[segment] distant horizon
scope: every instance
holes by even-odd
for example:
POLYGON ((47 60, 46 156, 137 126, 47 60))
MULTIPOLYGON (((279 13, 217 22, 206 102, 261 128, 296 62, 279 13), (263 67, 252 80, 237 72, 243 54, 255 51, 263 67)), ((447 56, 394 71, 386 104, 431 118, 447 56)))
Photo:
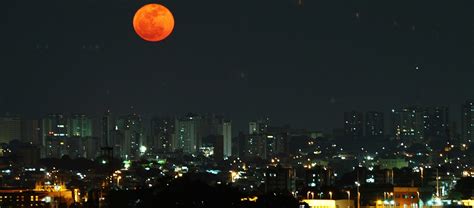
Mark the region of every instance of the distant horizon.
MULTIPOLYGON (((282 118, 274 117, 271 115, 258 115, 247 119, 240 116, 232 117, 230 113, 206 112, 197 112, 191 111, 159 113, 144 113, 130 107, 129 112, 114 112, 112 108, 106 108, 102 113, 92 112, 54 112, 39 114, 29 114, 25 116, 21 113, 4 112, 0 114, 0 117, 4 117, 8 113, 12 116, 19 116, 23 118, 32 119, 39 119, 52 114, 61 114, 66 115, 83 114, 94 117, 100 118, 107 110, 110 110, 113 116, 119 116, 128 115, 131 113, 136 113, 142 117, 146 121, 148 121, 145 126, 149 126, 149 122, 154 117, 181 117, 188 113, 194 113, 200 115, 207 115, 212 114, 220 116, 224 116, 224 118, 232 120, 233 134, 234 136, 241 132, 248 132, 248 122, 260 119, 267 117, 270 118, 271 122, 274 126, 281 126, 288 125, 292 128, 309 130, 322 132, 326 134, 333 134, 333 131, 337 129, 343 129, 344 116, 344 112, 349 112, 355 109, 349 109, 339 112, 340 115, 336 118, 338 124, 334 126, 327 126, 323 128, 319 128, 316 126, 309 125, 301 119, 296 119, 297 122, 286 121, 282 118)), ((419 104, 407 105, 393 107, 383 111, 370 109, 364 110, 354 110, 358 112, 362 112, 364 116, 366 112, 372 111, 381 112, 384 114, 384 134, 388 136, 391 130, 390 126, 392 119, 390 116, 392 109, 412 107, 448 107, 450 125, 455 122, 456 126, 456 132, 461 134, 461 106, 472 99, 467 99, 462 103, 456 105, 457 109, 453 110, 450 106, 433 104, 429 105, 423 105, 419 104)), ((323 123, 323 121, 318 121, 323 123)))

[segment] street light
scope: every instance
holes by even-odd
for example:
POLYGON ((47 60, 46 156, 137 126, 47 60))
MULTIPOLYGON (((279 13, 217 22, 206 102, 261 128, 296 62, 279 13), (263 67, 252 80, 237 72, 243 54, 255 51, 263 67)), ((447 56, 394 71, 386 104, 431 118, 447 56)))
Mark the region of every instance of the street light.
MULTIPOLYGON (((393 204, 394 205, 395 205, 394 198, 394 193, 392 192, 390 192, 390 201, 391 199, 390 203, 390 207, 392 207, 393 204)), ((393 206, 393 207, 397 207, 395 206, 393 206)))
POLYGON ((120 176, 118 176, 117 179, 117 186, 120 186, 120 181, 122 177, 120 176))
POLYGON ((60 185, 56 185, 54 186, 55 192, 56 190, 59 194, 59 199, 58 202, 59 200, 58 204, 60 207, 61 202, 61 186, 60 185))
POLYGON ((420 193, 421 192, 417 191, 417 203, 416 207, 418 208, 419 207, 420 199, 420 193))
POLYGON ((360 185, 361 185, 357 180, 355 183, 357 187, 357 208, 360 208, 360 185))
POLYGON ((423 184, 424 180, 424 168, 422 167, 420 167, 420 174, 421 184, 423 184))
POLYGON ((347 204, 348 208, 350 208, 350 191, 346 191, 346 192, 348 195, 348 199, 347 204))

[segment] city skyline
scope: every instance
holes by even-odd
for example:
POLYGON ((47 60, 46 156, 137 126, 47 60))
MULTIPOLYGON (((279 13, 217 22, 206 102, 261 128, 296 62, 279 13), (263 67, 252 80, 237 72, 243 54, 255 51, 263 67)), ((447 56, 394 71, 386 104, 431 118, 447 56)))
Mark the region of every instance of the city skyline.
MULTIPOLYGON (((399 137, 400 129, 407 129, 409 134, 415 133, 421 140, 424 135, 439 137, 449 140, 466 140, 472 138, 470 125, 474 122, 472 112, 474 100, 467 100, 461 106, 460 119, 452 119, 452 110, 444 106, 402 106, 391 109, 389 113, 374 111, 358 111, 350 110, 343 112, 344 116, 340 118, 339 124, 327 131, 317 128, 308 128, 296 126, 289 122, 283 123, 274 122, 274 118, 268 116, 262 117, 257 116, 242 123, 238 123, 231 117, 215 113, 193 113, 158 115, 145 115, 133 111, 122 114, 108 110, 100 114, 52 113, 38 117, 28 117, 12 114, 0 115, 1 122, 0 129, 1 137, 7 140, 18 139, 22 138, 20 131, 26 131, 28 135, 33 134, 31 127, 36 128, 40 131, 46 131, 53 128, 59 122, 64 130, 53 130, 63 136, 95 137, 101 139, 100 145, 108 145, 112 133, 102 129, 112 130, 129 126, 133 120, 137 120, 144 134, 148 136, 147 140, 153 140, 156 133, 160 131, 163 125, 167 128, 171 125, 182 126, 193 126, 197 124, 184 124, 188 121, 195 122, 194 116, 199 120, 216 119, 219 125, 212 122, 208 125, 215 125, 212 135, 227 135, 227 141, 242 133, 264 131, 258 130, 260 121, 266 120, 266 126, 275 127, 288 127, 323 133, 330 137, 338 137, 342 135, 350 137, 375 137, 386 136, 395 138, 399 137), (217 129, 224 131, 227 122, 230 129, 225 133, 221 132, 216 134, 217 129), (4 135, 16 135, 8 138, 4 135), (15 125, 14 129, 9 125, 15 125), (418 129, 416 133, 413 129, 418 129)), ((227 146, 232 145, 227 142, 227 146)), ((169 132, 173 134, 179 133, 169 132)))
POLYGON ((457 105, 454 109, 447 106, 437 105, 433 104, 429 105, 408 105, 394 106, 388 109, 380 110, 369 109, 365 110, 350 108, 337 113, 332 118, 336 121, 334 126, 326 125, 324 127, 313 125, 313 123, 322 122, 323 118, 319 117, 314 118, 310 125, 302 124, 301 121, 296 118, 296 122, 287 120, 269 115, 257 114, 251 117, 243 119, 237 116, 237 118, 230 116, 230 113, 210 112, 201 112, 183 111, 175 113, 170 112, 162 113, 155 113, 147 114, 136 110, 133 106, 128 109, 128 111, 120 112, 116 112, 109 108, 102 112, 96 113, 89 113, 73 111, 58 112, 56 111, 43 114, 27 115, 19 113, 5 112, 0 113, 0 117, 6 117, 28 119, 40 119, 49 115, 86 115, 95 119, 100 120, 102 116, 108 112, 114 114, 114 116, 120 116, 132 114, 137 114, 148 123, 156 117, 167 118, 165 117, 173 118, 192 113, 192 114, 203 115, 218 115, 234 121, 234 127, 237 127, 235 132, 246 132, 248 129, 248 122, 260 119, 267 118, 271 119, 273 125, 281 126, 286 125, 290 125, 296 128, 301 128, 317 130, 326 133, 331 134, 335 130, 344 128, 345 113, 353 112, 362 113, 362 130, 364 134, 368 127, 366 121, 368 114, 381 114, 382 125, 381 129, 384 135, 391 131, 390 128, 393 119, 392 115, 395 109, 412 108, 429 109, 446 108, 449 125, 454 124, 454 129, 457 133, 461 133, 462 129, 463 115, 465 113, 466 103, 470 103, 474 101, 474 99, 466 99, 462 103, 457 105))
POLYGON ((164 207, 288 208, 466 208, 474 206, 474 1, 466 0, 452 1, 430 0, 405 1, 347 0, 245 0, 233 1, 211 0, 198 1, 154 0, 48 0, 36 1, 14 0, 1 2, 0 42, 0 207, 77 208, 164 207))

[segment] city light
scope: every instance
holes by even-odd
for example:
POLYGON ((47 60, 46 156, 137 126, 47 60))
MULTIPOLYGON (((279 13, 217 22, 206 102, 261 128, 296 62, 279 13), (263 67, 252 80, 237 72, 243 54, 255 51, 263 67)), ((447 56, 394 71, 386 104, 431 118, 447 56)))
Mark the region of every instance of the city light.
POLYGON ((139 148, 141 154, 143 154, 147 151, 147 147, 145 146, 140 146, 140 150, 139 148))
POLYGON ((2 72, 0 105, 0 207, 173 207, 242 207, 277 206, 323 208, 434 208, 473 205, 474 161, 473 157, 474 127, 473 13, 472 2, 396 1, 313 1, 309 0, 216 2, 188 1, 159 1, 157 5, 146 1, 5 1, 2 26, 2 72), (176 10, 178 16, 176 23, 170 10, 176 10))

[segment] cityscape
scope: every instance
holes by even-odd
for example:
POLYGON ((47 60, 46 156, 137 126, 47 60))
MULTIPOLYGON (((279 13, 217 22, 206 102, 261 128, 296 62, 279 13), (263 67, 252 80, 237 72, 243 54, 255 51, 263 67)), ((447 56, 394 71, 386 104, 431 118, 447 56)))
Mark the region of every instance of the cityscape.
POLYGON ((37 1, 15 0, 1 2, 0 67, 0 208, 38 207, 43 208, 215 208, 474 208, 474 1, 419 0, 415 1, 293 0, 186 1, 166 0, 49 0, 37 1))
POLYGON ((460 122, 451 121, 448 107, 424 107, 418 106, 394 108, 388 113, 372 111, 346 111, 340 119, 340 127, 328 132, 273 124, 271 117, 262 117, 248 122, 248 130, 234 132, 232 118, 209 113, 203 114, 189 113, 171 116, 152 116, 149 120, 134 111, 124 115, 116 115, 108 109, 101 115, 69 114, 51 114, 34 119, 11 115, 0 117, 1 165, 1 184, 0 199, 3 205, 14 207, 28 206, 39 207, 119 207, 125 204, 130 207, 150 207, 157 202, 176 207, 305 207, 381 207, 385 206, 408 207, 471 206, 474 187, 474 152, 471 148, 474 138, 474 101, 467 101, 459 107, 462 113, 460 122), (216 200, 214 195, 220 195, 227 200, 216 200), (455 123, 461 123, 459 132, 455 123), (208 191, 213 196, 205 196, 208 191))

